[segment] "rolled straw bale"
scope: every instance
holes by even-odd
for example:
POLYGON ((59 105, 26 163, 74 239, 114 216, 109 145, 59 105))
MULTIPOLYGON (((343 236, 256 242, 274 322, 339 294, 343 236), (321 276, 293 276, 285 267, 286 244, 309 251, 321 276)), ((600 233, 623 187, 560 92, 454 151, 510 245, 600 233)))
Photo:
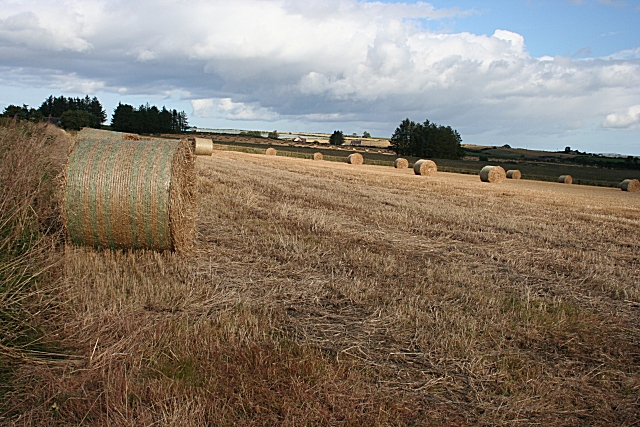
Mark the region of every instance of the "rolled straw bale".
POLYGON ((81 131, 66 164, 63 198, 63 221, 70 241, 74 244, 105 248, 142 249, 188 251, 192 245, 195 232, 195 182, 194 159, 188 140, 146 140, 138 141, 122 140, 122 134, 111 132, 81 131))
POLYGON ((435 175, 437 171, 437 167, 436 163, 430 160, 421 159, 417 161, 414 165, 413 169, 415 174, 418 175, 431 176, 435 175))
POLYGON ((503 183, 506 179, 506 173, 502 167, 498 166, 485 166, 480 172, 480 177, 482 182, 497 183, 503 183))
POLYGON ((211 139, 201 138, 195 138, 194 149, 194 154, 197 155, 208 156, 212 155, 213 151, 213 142, 211 139))
POLYGON ((274 148, 270 147, 266 150, 266 155, 275 156, 277 152, 274 148))
POLYGON ((408 160, 403 158, 397 158, 394 162, 394 167, 398 169, 404 169, 408 168, 409 164, 408 160))
POLYGON ((313 160, 323 160, 323 154, 319 152, 317 152, 313 154, 313 160))
POLYGON ((573 181, 571 176, 569 175, 562 175, 558 178, 558 182, 561 183, 568 184, 572 184, 573 181))
POLYGON ((508 170, 506 173, 506 178, 511 179, 521 179, 521 172, 518 170, 508 170))
POLYGON ((640 192, 640 181, 637 179, 626 179, 620 183, 620 187, 622 191, 635 192, 640 192))
POLYGON ((361 154, 357 153, 351 153, 347 158, 347 163, 355 165, 359 165, 363 164, 364 160, 363 156, 361 154))
POLYGON ((122 136, 123 141, 124 140, 131 140, 136 141, 141 140, 140 136, 135 134, 127 133, 122 136))

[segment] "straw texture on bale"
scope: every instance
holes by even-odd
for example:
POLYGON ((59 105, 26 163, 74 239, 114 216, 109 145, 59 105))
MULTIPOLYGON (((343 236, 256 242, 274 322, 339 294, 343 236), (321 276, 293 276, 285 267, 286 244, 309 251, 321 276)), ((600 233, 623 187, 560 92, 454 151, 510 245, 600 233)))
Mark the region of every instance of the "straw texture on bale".
POLYGON ((122 138, 124 140, 129 140, 136 141, 141 140, 140 136, 139 135, 127 133, 128 134, 124 134, 122 138))
POLYGON ((437 167, 436 163, 430 160, 421 159, 417 161, 414 165, 413 170, 416 175, 431 176, 435 175, 437 172, 437 167))
POLYGON ((208 156, 212 155, 213 151, 213 143, 211 139, 201 138, 195 138, 194 149, 194 155, 208 156))
POLYGON ((364 160, 363 156, 361 154, 357 153, 351 153, 347 158, 347 163, 355 165, 359 165, 363 164, 364 160))
POLYGON ((521 179, 521 172, 518 170, 508 170, 506 173, 506 178, 511 179, 521 179))
POLYGON ((622 190, 622 191, 635 192, 640 192, 640 181, 637 179, 627 179, 623 181, 622 181, 619 186, 622 190))
POLYGON ((568 184, 572 184, 573 180, 571 176, 569 175, 562 175, 558 178, 558 182, 561 183, 568 184))
POLYGON ((498 166, 485 166, 480 172, 480 177, 482 182, 497 183, 503 183, 506 179, 506 172, 502 167, 498 166))
POLYGON ((195 233, 195 182, 194 159, 188 140, 149 140, 137 141, 125 140, 117 132, 93 131, 80 132, 67 162, 63 195, 63 219, 69 239, 73 244, 105 248, 140 249, 188 251, 193 244, 195 233))
POLYGON ((404 169, 408 168, 409 164, 408 160, 403 158, 397 158, 394 162, 394 167, 398 169, 404 169))
POLYGON ((323 154, 319 152, 317 152, 313 154, 313 160, 323 160, 323 154))
POLYGON ((266 155, 275 156, 277 153, 277 151, 273 148, 271 147, 266 150, 266 155))

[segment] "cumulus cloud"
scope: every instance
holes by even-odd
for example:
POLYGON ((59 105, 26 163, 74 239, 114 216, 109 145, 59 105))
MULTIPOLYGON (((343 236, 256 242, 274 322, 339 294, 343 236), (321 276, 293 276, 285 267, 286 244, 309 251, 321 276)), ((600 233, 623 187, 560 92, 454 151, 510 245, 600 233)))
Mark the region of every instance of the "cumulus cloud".
POLYGON ((466 16, 476 12, 457 8, 439 9, 428 3, 388 3, 351 0, 235 0, 231 2, 200 0, 143 0, 132 2, 121 0, 35 0, 18 2, 0 0, 0 68, 9 71, 14 83, 41 81, 43 86, 59 85, 62 91, 66 75, 73 86, 84 81, 86 88, 130 94, 182 93, 191 103, 196 118, 224 118, 229 120, 311 122, 346 122, 375 123, 386 133, 405 117, 450 124, 466 134, 479 135, 483 133, 558 135, 578 129, 607 129, 634 128, 623 117, 640 100, 640 69, 638 48, 602 58, 532 57, 527 51, 525 38, 514 32, 498 28, 493 34, 443 33, 426 30, 425 21, 466 16))
POLYGON ((617 129, 636 129, 640 128, 640 105, 633 105, 623 112, 608 114, 602 125, 606 128, 617 129))

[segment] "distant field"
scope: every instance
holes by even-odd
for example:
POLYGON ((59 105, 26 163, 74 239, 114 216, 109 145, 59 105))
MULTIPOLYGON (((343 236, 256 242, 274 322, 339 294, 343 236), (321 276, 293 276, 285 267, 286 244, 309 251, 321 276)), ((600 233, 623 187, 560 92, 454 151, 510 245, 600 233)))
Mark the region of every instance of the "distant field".
MULTIPOLYGON (((518 162, 509 160, 490 158, 490 162, 484 162, 469 160, 458 160, 436 159, 440 171, 477 175, 484 165, 490 164, 502 166, 505 170, 518 169, 522 172, 522 179, 555 182, 559 176, 568 174, 572 176, 575 184, 611 187, 615 187, 625 179, 640 179, 640 171, 599 168, 574 165, 535 162, 529 161, 518 162)), ((282 155, 305 158, 310 158, 314 152, 321 152, 327 161, 346 161, 346 156, 354 149, 350 147, 345 147, 341 150, 333 148, 294 147, 284 144, 275 143, 271 143, 278 151, 282 155)), ((269 145, 269 141, 261 142, 236 142, 230 141, 216 141, 219 149, 234 150, 259 154, 269 145)), ((363 149, 357 148, 365 156, 365 163, 392 166, 396 156, 392 154, 380 154, 376 148, 372 148, 366 153, 363 149)), ((405 157, 412 163, 419 159, 415 157, 405 157)))

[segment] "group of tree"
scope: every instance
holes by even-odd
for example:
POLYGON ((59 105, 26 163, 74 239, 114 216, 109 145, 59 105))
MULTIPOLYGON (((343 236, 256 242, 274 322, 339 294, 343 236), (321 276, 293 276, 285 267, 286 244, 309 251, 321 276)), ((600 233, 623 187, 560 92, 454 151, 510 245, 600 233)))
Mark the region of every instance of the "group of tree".
POLYGON ((329 141, 330 145, 334 145, 338 146, 344 144, 345 140, 344 135, 342 131, 337 130, 333 132, 334 133, 330 136, 329 141))
POLYGON ((170 110, 163 106, 161 110, 157 106, 142 105, 136 109, 131 105, 119 103, 112 116, 111 125, 113 130, 122 132, 141 133, 177 133, 186 131, 188 128, 188 120, 185 111, 178 112, 176 109, 170 110))
POLYGON ((75 129, 79 130, 82 127, 100 127, 102 123, 106 120, 107 115, 97 97, 90 98, 88 95, 83 98, 76 97, 76 98, 62 96, 58 97, 49 96, 37 109, 31 108, 24 103, 22 106, 10 105, 6 107, 2 115, 4 117, 8 117, 36 122, 55 118, 60 120, 60 124, 66 129, 75 129))
MULTIPOLYGON (((107 118, 107 114, 96 96, 91 99, 88 95, 83 98, 78 97, 74 98, 62 96, 57 97, 49 96, 37 109, 24 105, 20 106, 12 105, 7 106, 1 116, 36 122, 40 121, 58 119, 61 126, 66 129, 79 130, 84 127, 100 128, 107 118)), ((188 120, 185 111, 168 110, 163 105, 162 110, 155 106, 142 105, 137 109, 129 105, 120 103, 114 111, 111 122, 113 130, 126 132, 141 133, 176 133, 185 131, 188 127, 188 120)))
POLYGON ((391 149, 400 155, 428 158, 453 159, 461 158, 463 154, 463 150, 461 146, 462 140, 460 134, 449 126, 444 126, 438 125, 427 120, 423 123, 415 123, 407 118, 400 123, 391 138, 391 149))

